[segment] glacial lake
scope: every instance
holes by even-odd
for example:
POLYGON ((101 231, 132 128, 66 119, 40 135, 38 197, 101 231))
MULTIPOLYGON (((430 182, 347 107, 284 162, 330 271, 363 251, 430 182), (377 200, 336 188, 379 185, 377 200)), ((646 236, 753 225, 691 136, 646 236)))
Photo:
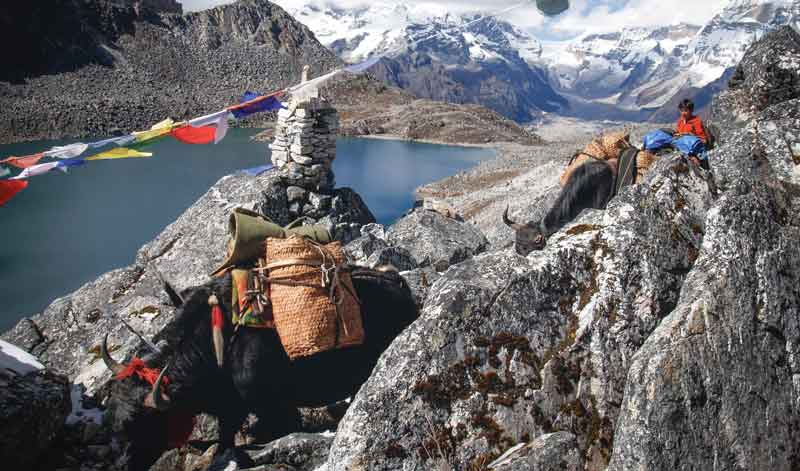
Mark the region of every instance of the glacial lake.
MULTIPOLYGON (((29 179, 29 186, 0 209, 0 333, 10 328, 21 318, 40 312, 58 297, 66 295, 105 272, 131 264, 138 249, 156 236, 223 176, 268 163, 267 143, 250 140, 257 130, 231 129, 225 140, 216 145, 186 145, 169 138, 155 143, 143 150, 154 152, 154 157, 90 162, 65 174, 58 171, 29 179)), ((337 158, 333 163, 338 187, 349 186, 361 195, 379 222, 388 225, 413 206, 415 189, 419 186, 452 175, 495 155, 491 149, 435 145, 389 140, 341 138, 337 142, 337 158)), ((10 155, 27 155, 73 141, 43 141, 0 146, 0 159, 10 155)))

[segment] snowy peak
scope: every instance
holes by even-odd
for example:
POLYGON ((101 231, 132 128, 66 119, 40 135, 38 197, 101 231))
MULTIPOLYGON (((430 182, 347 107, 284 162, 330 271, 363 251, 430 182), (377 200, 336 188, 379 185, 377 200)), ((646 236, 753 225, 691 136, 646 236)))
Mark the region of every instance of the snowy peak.
POLYGON ((509 55, 517 55, 527 61, 535 62, 541 54, 541 45, 535 38, 506 22, 480 15, 456 15, 449 13, 444 6, 431 4, 405 4, 378 0, 365 7, 346 9, 337 8, 323 1, 310 1, 300 5, 283 0, 276 3, 283 3, 288 12, 311 29, 320 41, 329 47, 347 62, 360 62, 371 56, 387 54, 391 57, 405 52, 406 47, 419 48, 419 44, 426 43, 429 49, 444 45, 448 48, 465 46, 474 60, 507 60, 509 55))
POLYGON ((319 40, 347 62, 357 63, 375 56, 383 56, 381 62, 370 69, 373 74, 387 82, 405 89, 420 97, 457 103, 479 103, 513 119, 527 122, 543 110, 552 112, 567 103, 553 90, 541 65, 542 44, 524 31, 498 18, 478 13, 454 14, 443 4, 378 0, 362 7, 346 9, 333 7, 324 0, 307 0, 298 4, 287 0, 278 0, 294 17, 313 31, 319 40))
POLYGON ((800 2, 788 0, 732 0, 726 7, 700 30, 690 45, 686 63, 691 72, 691 83, 696 86, 702 86, 718 78, 729 68, 733 67, 740 61, 749 45, 777 26, 790 25, 797 28, 800 15, 800 2))

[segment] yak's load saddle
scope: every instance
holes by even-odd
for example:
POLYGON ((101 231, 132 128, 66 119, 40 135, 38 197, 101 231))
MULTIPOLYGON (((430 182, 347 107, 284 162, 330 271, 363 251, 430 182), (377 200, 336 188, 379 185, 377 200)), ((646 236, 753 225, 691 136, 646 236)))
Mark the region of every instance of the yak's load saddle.
POLYGON ((573 172, 584 163, 591 161, 604 161, 611 167, 615 175, 615 181, 614 190, 616 194, 624 187, 641 181, 647 172, 658 159, 658 155, 645 149, 641 150, 630 143, 630 134, 625 131, 619 131, 603 134, 595 138, 580 152, 573 155, 560 177, 560 186, 565 186, 573 172))
POLYGON ((288 355, 292 359, 311 355, 329 350, 363 344, 364 334, 359 301, 353 285, 348 264, 340 243, 334 242, 326 228, 316 225, 303 226, 297 221, 283 228, 258 213, 239 208, 230 215, 229 230, 231 236, 226 260, 211 276, 218 276, 230 271, 232 280, 232 320, 236 328, 275 328, 288 355))

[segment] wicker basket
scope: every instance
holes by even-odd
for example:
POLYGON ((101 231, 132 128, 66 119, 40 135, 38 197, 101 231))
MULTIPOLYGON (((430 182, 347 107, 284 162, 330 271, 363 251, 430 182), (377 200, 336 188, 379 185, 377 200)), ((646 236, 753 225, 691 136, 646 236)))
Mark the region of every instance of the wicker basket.
POLYGON ((621 131, 604 134, 594 139, 584 148, 583 152, 594 157, 599 160, 609 160, 619 158, 621 153, 626 148, 631 146, 628 141, 629 135, 627 132, 621 131))
POLYGON ((331 267, 340 266, 346 261, 339 242, 321 245, 302 237, 292 236, 286 239, 267 238, 266 253, 270 295, 275 326, 285 350, 291 359, 307 356, 333 349, 363 344, 364 334, 359 302, 356 297, 350 274, 340 270, 337 277, 331 267), (330 284, 334 285, 334 298, 338 303, 338 310, 331 298, 330 284), (327 283, 323 286, 323 269, 329 269, 327 283))

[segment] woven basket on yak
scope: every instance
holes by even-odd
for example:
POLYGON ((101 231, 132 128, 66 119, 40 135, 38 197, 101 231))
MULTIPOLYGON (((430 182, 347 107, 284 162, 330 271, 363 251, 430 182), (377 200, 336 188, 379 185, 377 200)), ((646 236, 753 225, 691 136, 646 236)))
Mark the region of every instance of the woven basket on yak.
POLYGON ((622 151, 631 146, 629 142, 629 133, 624 131, 618 131, 604 134, 594 139, 584 148, 583 153, 591 156, 599 160, 609 160, 619 158, 622 151))
POLYGON ((267 238, 266 249, 266 265, 274 322, 283 347, 291 359, 308 356, 328 350, 363 344, 364 334, 359 302, 356 296, 350 273, 342 268, 346 260, 339 242, 322 245, 303 237, 293 236, 285 239, 267 238))

